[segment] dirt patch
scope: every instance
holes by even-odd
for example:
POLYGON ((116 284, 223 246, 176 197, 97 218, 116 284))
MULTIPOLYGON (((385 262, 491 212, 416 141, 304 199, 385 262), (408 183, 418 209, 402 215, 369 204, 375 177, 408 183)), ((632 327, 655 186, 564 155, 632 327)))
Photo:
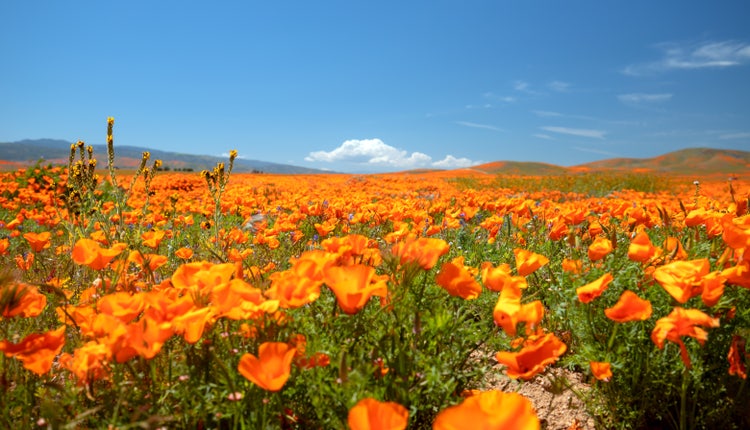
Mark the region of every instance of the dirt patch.
MULTIPOLYGON (((502 365, 494 364, 491 371, 487 373, 479 389, 484 390, 490 390, 495 389, 507 392, 517 392, 530 399, 535 408, 543 430, 596 430, 595 420, 587 411, 583 400, 590 392, 591 387, 586 383, 583 375, 563 369, 555 368, 549 368, 542 374, 529 381, 513 380, 506 376, 502 365)), ((495 361, 491 356, 484 359, 495 361)))

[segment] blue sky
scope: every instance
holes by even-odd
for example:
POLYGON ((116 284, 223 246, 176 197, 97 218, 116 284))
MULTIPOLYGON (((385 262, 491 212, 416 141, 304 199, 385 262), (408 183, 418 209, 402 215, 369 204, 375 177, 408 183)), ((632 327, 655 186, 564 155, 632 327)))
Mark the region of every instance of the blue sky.
POLYGON ((115 144, 218 156, 236 148, 241 157, 346 172, 392 171, 418 167, 452 168, 499 160, 538 161, 568 166, 611 157, 649 157, 686 147, 709 147, 750 150, 750 2, 744 1, 412 1, 183 1, 1 1, 0 5, 0 142, 39 138, 80 139, 90 144, 105 143, 106 117, 115 116, 115 144))

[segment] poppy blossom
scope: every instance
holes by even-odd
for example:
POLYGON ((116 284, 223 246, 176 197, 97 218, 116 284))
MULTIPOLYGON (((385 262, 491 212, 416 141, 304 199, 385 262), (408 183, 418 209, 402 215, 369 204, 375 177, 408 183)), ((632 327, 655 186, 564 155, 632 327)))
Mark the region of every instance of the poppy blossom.
POLYGON ((105 378, 108 373, 108 363, 111 358, 111 350, 109 346, 95 341, 90 341, 80 347, 76 348, 73 354, 65 353, 61 355, 59 360, 62 367, 70 371, 76 376, 79 385, 83 385, 92 381, 105 378))
POLYGON ((579 299, 582 303, 588 303, 598 297, 608 288, 609 284, 613 279, 612 274, 606 273, 595 281, 575 289, 579 299))
POLYGON ((433 424, 433 430, 489 429, 540 430, 540 421, 530 400, 519 393, 494 390, 472 394, 461 403, 447 408, 439 412, 433 424))
MULTIPOLYGON (((526 304, 521 304, 521 290, 517 284, 510 284, 503 289, 493 310, 493 316, 495 324, 503 328, 506 333, 511 336, 516 336, 517 323, 525 322, 527 331, 531 331, 541 320, 544 314, 544 308, 541 301, 537 300, 526 304)), ((522 276, 518 278, 524 279, 522 276)))
POLYGON ((436 283, 448 292, 452 296, 456 296, 468 300, 476 299, 481 294, 482 288, 471 273, 463 264, 464 260, 463 255, 448 262, 444 263, 435 279, 436 283))
POLYGON ((175 252, 175 256, 181 259, 185 260, 189 260, 193 255, 193 250, 187 247, 183 247, 178 249, 175 252))
POLYGON ((581 260, 569 259, 565 258, 562 262, 562 271, 573 274, 577 274, 581 273, 582 267, 583 265, 581 260))
POLYGON ((701 294, 703 289, 702 280, 710 271, 710 267, 708 259, 703 259, 684 261, 675 261, 660 267, 656 268, 653 274, 654 279, 677 301, 682 304, 686 303, 691 297, 701 294))
POLYGON ((150 248, 154 249, 158 248, 165 235, 165 231, 161 230, 154 230, 143 233, 141 237, 143 241, 142 244, 150 248))
POLYGON ((241 374, 250 381, 267 391, 279 391, 289 378, 291 371, 291 364, 297 350, 286 343, 280 342, 265 342, 260 345, 257 358, 254 354, 247 353, 242 356, 239 362, 238 369, 241 374))
POLYGON ((640 230, 632 240, 628 248, 628 258, 633 261, 645 263, 660 253, 660 249, 656 247, 652 244, 648 235, 644 230, 640 230))
POLYGON ((349 410, 347 422, 351 430, 402 430, 406 428, 408 421, 408 410, 403 406, 394 402, 382 402, 372 398, 366 398, 361 400, 349 410))
POLYGON ((656 344, 659 349, 663 349, 665 340, 677 343, 680 347, 681 357, 686 367, 690 369, 691 365, 687 349, 682 339, 683 336, 687 336, 692 337, 698 341, 700 345, 704 344, 708 337, 708 333, 700 327, 714 328, 719 326, 719 319, 713 318, 697 309, 684 309, 680 307, 675 307, 671 313, 665 317, 659 319, 656 323, 651 335, 652 341, 656 344))
POLYGON ((517 352, 513 352, 503 351, 496 353, 496 360, 507 367, 506 373, 508 377, 515 379, 530 380, 539 373, 548 365, 554 363, 567 350, 567 346, 551 332, 545 335, 534 335, 529 337, 524 343, 521 350, 517 352))
POLYGON ((72 257, 74 262, 80 265, 85 265, 94 270, 102 270, 118 255, 128 246, 122 242, 114 245, 110 248, 101 248, 99 243, 91 239, 81 238, 75 244, 72 251, 72 257))
POLYGON ((622 294, 616 304, 610 308, 604 310, 606 316, 613 321, 622 323, 632 321, 643 321, 649 319, 652 313, 652 308, 651 304, 648 300, 642 299, 636 294, 630 290, 626 290, 622 294))
POLYGON ((612 252, 613 249, 612 242, 608 239, 602 236, 598 236, 588 247, 588 256, 591 261, 597 261, 603 259, 607 255, 612 252))
POLYGON ((27 317, 34 317, 40 315, 47 303, 47 299, 45 295, 40 293, 36 287, 20 283, 13 283, 0 289, 0 317, 5 318, 11 318, 16 316, 27 317))
POLYGON ((20 343, 14 344, 7 341, 0 341, 0 350, 8 357, 14 357, 23 363, 24 367, 38 375, 42 375, 50 371, 55 358, 61 351, 65 343, 65 333, 66 325, 59 328, 42 334, 31 334, 22 339, 20 343))
POLYGON ((27 241, 33 251, 37 253, 42 251, 42 250, 50 247, 51 232, 45 231, 40 233, 30 232, 24 234, 23 236, 27 241))
POLYGON ((503 290, 504 286, 507 282, 511 282, 511 268, 506 262, 496 267, 492 267, 492 263, 486 262, 481 265, 481 276, 483 285, 492 291, 499 292, 503 290))
POLYGON ((730 364, 729 371, 729 375, 735 375, 746 380, 747 374, 746 364, 744 360, 747 355, 745 348, 745 339, 737 335, 733 335, 732 341, 727 358, 730 364))
POLYGON ((448 243, 441 239, 429 238, 416 238, 410 235, 406 240, 395 244, 391 250, 393 255, 399 258, 400 263, 403 264, 414 262, 424 269, 429 270, 435 265, 440 257, 449 251, 449 247, 448 243))
POLYGON ((611 379, 613 375, 611 369, 611 364, 608 362, 598 362, 592 361, 589 363, 593 376, 598 380, 607 382, 611 379))
POLYGON ((519 276, 526 276, 532 273, 549 262, 549 260, 546 256, 539 254, 521 248, 517 248, 513 250, 515 257, 516 269, 519 276))
POLYGON ((372 296, 386 297, 387 291, 387 287, 385 280, 375 275, 375 269, 370 266, 359 264, 349 266, 334 266, 327 269, 325 273, 325 283, 334 293, 341 308, 347 314, 354 314, 364 307, 372 296))

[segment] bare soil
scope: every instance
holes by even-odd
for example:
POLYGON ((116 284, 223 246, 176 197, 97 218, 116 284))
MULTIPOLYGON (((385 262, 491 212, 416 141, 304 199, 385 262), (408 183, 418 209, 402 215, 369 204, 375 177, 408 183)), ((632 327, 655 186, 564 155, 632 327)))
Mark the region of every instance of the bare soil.
MULTIPOLYGON (((563 369, 555 368, 549 368, 543 373, 528 381, 514 380, 505 376, 504 366, 495 363, 491 371, 486 374, 480 389, 485 390, 495 389, 510 392, 517 392, 525 396, 531 401, 535 408, 543 430, 595 430, 595 420, 587 411, 582 398, 587 398, 590 393, 590 386, 586 383, 583 375, 563 369)), ((484 358, 493 361, 493 357, 484 358)))

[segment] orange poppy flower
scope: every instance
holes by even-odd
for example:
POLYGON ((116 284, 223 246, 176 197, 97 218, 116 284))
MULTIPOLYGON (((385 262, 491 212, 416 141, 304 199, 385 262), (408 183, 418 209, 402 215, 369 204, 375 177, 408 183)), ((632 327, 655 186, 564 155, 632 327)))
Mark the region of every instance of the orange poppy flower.
POLYGON ((0 341, 0 350, 8 357, 14 357, 21 361, 24 367, 38 375, 42 375, 50 371, 55 358, 61 351, 65 343, 65 333, 66 325, 59 328, 42 334, 32 334, 25 337, 22 341, 17 344, 13 344, 7 341, 0 341))
POLYGON ((630 290, 626 290, 622 294, 616 304, 612 307, 604 310, 606 316, 613 321, 622 323, 632 321, 643 321, 649 319, 652 313, 652 307, 650 301, 641 298, 636 294, 630 290))
POLYGON ((742 260, 735 265, 721 271, 721 276, 726 279, 726 282, 731 284, 738 285, 745 288, 750 288, 750 260, 742 260))
POLYGON ((506 373, 508 377, 515 379, 519 378, 525 380, 529 380, 542 371, 548 365, 554 363, 567 350, 567 346, 552 333, 540 336, 532 335, 526 340, 521 350, 517 352, 513 352, 501 351, 496 354, 496 360, 507 367, 506 373))
POLYGON ((499 292, 503 290, 504 286, 507 282, 511 282, 511 268, 506 262, 496 267, 492 267, 492 263, 486 262, 481 265, 480 271, 481 269, 482 282, 484 286, 493 291, 499 292))
POLYGON ((612 244, 610 240, 602 236, 598 236, 588 247, 588 256, 591 261, 597 261, 603 259, 607 255, 612 252, 613 248, 612 244))
POLYGON ((186 247, 182 247, 175 251, 175 256, 181 259, 185 260, 189 260, 193 255, 193 250, 190 248, 186 247))
POLYGON ((121 243, 116 244, 108 249, 102 248, 97 241, 85 238, 81 238, 75 243, 72 253, 72 257, 75 263, 87 266, 94 270, 102 270, 118 255, 127 247, 127 244, 121 243))
POLYGON ((11 318, 16 316, 27 317, 34 317, 40 315, 47 303, 46 295, 40 293, 36 287, 20 283, 13 283, 0 289, 0 317, 5 318, 11 318))
POLYGON ((546 256, 539 254, 520 248, 514 249, 515 260, 517 272, 519 276, 526 276, 532 273, 549 262, 549 260, 546 256))
POLYGON ((442 410, 437 416, 433 424, 433 430, 487 429, 540 430, 540 422, 531 401, 519 393, 512 392, 508 393, 498 390, 492 390, 472 395, 459 404, 442 410))
POLYGON ((644 230, 640 230, 632 240, 628 249, 628 258, 633 261, 645 263, 660 253, 660 249, 656 247, 652 244, 648 235, 644 230))
POLYGON ((665 242, 664 247, 666 254, 670 256, 671 259, 676 260, 682 260, 686 259, 688 255, 679 239, 672 237, 668 237, 665 242))
POLYGON ((50 247, 51 232, 47 231, 39 233, 29 232, 24 234, 23 236, 28 242, 32 250, 37 253, 41 251, 50 247))
MULTIPOLYGON (((510 284, 503 289, 493 310, 493 317, 495 324, 503 328, 506 333, 511 336, 516 336, 517 324, 521 322, 526 323, 526 331, 529 332, 540 322, 544 314, 544 308, 540 300, 525 304, 520 304, 521 294, 521 290, 517 284, 510 284)), ((522 276, 518 278, 524 279, 522 276)))
POLYGON ((428 270, 434 267, 440 257, 448 252, 450 247, 447 242, 441 239, 429 238, 417 238, 410 236, 405 240, 394 245, 391 250, 392 254, 399 258, 401 264, 406 264, 412 262, 416 263, 423 269, 428 270))
POLYGON ((581 273, 582 267, 582 261, 580 260, 569 259, 565 258, 562 262, 562 270, 568 273, 577 274, 581 273))
POLYGON ((715 271, 703 277, 701 281, 701 286, 702 290, 701 294, 701 298, 704 304, 708 307, 713 307, 719 300, 723 294, 726 278, 722 276, 721 272, 715 271))
POLYGON ((437 284, 447 291, 452 296, 456 296, 468 300, 476 299, 481 294, 482 288, 474 277, 464 265, 464 256, 455 257, 451 262, 444 263, 435 279, 437 284))
POLYGON ((143 294, 132 294, 125 292, 115 292, 101 297, 97 302, 97 308, 99 312, 116 317, 122 322, 127 323, 133 320, 141 313, 145 306, 143 294))
POLYGON ((382 402, 369 397, 361 400, 353 407, 349 410, 348 417, 348 424, 351 430, 402 430, 406 428, 408 421, 408 410, 400 404, 393 402, 382 402))
POLYGON ((611 366, 609 362, 600 362, 590 361, 590 367, 594 377, 598 380, 607 382, 611 379, 613 375, 611 370, 611 366))
POLYGON ((61 366, 70 371, 76 376, 79 385, 84 385, 96 380, 105 378, 108 374, 108 363, 111 357, 111 350, 108 345, 99 343, 96 341, 91 341, 77 348, 73 354, 65 353, 61 354, 59 361, 61 366))
POLYGON ((731 343, 728 355, 728 360, 730 364, 729 371, 729 375, 736 375, 743 379, 747 379, 747 372, 746 365, 744 361, 747 354, 745 348, 745 339, 737 335, 733 335, 732 343, 731 343))
POLYGON ((291 270, 275 272, 269 275, 271 283, 270 288, 264 292, 267 297, 278 301, 280 307, 287 309, 297 308, 313 302, 320 296, 320 288, 322 281, 313 280, 307 277, 301 277, 291 270))
POLYGON ((608 288, 609 284, 613 279, 611 273, 607 273, 596 280, 586 285, 580 287, 575 290, 581 303, 588 303, 599 296, 608 288))
POLYGON ((702 280, 710 271, 710 264, 708 259, 702 259, 687 261, 675 261, 655 269, 653 276, 666 291, 681 304, 685 303, 692 297, 701 294, 703 289, 702 280))
POLYGON ((651 335, 652 341, 656 344, 659 349, 663 348, 665 340, 669 340, 679 345, 683 362, 687 368, 691 367, 690 360, 687 349, 682 339, 683 336, 694 337, 702 346, 708 338, 708 333, 698 326, 709 327, 719 327, 719 319, 713 318, 697 309, 684 309, 676 306, 668 316, 659 319, 656 323, 651 335))
POLYGON ((142 234, 141 237, 143 241, 143 245, 153 249, 157 249, 159 245, 163 239, 165 235, 165 231, 161 230, 152 230, 142 234))
POLYGON ((135 250, 129 253, 127 260, 128 262, 133 263, 139 266, 144 269, 147 269, 152 272, 154 271, 168 262, 168 257, 165 255, 149 253, 150 254, 145 254, 139 251, 135 250))
POLYGON ((260 289, 254 287, 241 279, 236 278, 227 283, 214 287, 211 292, 211 303, 218 317, 224 317, 235 320, 255 319, 267 313, 273 313, 277 311, 279 304, 279 300, 266 300, 260 289))
POLYGON ((285 343, 281 342, 266 342, 261 344, 259 348, 258 357, 249 353, 244 354, 240 359, 238 367, 239 372, 246 378, 263 389, 269 391, 279 391, 289 378, 291 371, 291 364, 295 354, 296 349, 285 343))
POLYGON ((385 280, 375 275, 375 269, 369 266, 359 264, 349 266, 334 266, 327 269, 325 273, 325 283, 335 294, 339 305, 344 312, 351 315, 356 313, 365 306, 372 296, 386 297, 387 291, 387 287, 385 280))
POLYGON ((722 238, 729 247, 733 249, 746 249, 750 248, 750 229, 747 224, 743 227, 737 223, 740 219, 750 219, 747 215, 734 220, 729 217, 725 218, 722 223, 723 229, 722 238))

